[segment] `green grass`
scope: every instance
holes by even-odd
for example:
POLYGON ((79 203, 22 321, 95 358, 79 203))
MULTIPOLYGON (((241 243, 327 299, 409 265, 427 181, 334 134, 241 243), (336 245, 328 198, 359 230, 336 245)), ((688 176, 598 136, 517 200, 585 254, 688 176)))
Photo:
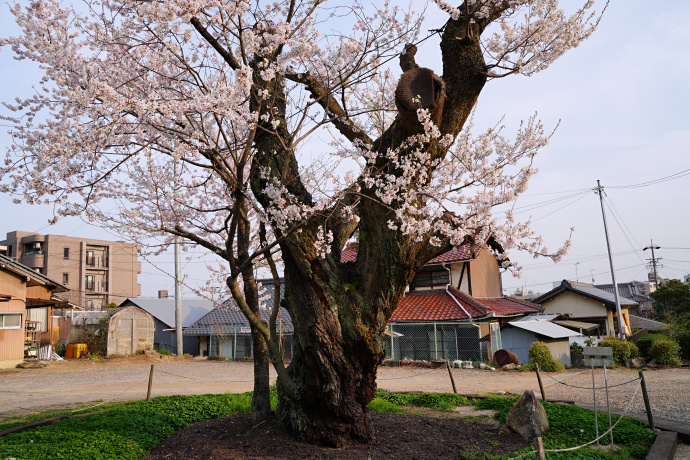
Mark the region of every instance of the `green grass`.
MULTIPOLYGON (((110 459, 137 459, 178 430, 191 424, 211 419, 250 411, 251 393, 234 394, 155 397, 149 401, 118 402, 100 406, 103 412, 83 417, 65 419, 55 424, 8 435, 0 439, 0 450, 3 458, 12 457, 19 459, 51 459, 72 458, 101 460, 110 459)), ((37 416, 33 416, 23 422, 36 421, 37 416)), ((61 415, 57 412, 51 412, 48 417, 61 415)), ((21 424, 17 420, 10 425, 21 424)), ((271 400, 275 405, 275 396, 271 400)), ((42 418, 47 418, 45 413, 42 418)))
MULTIPOLYGON (((588 442, 596 438, 595 421, 594 412, 574 406, 543 403, 550 425, 550 429, 543 438, 545 449, 557 449, 577 446, 588 442)), ((632 458, 644 458, 657 435, 650 430, 641 422, 635 419, 625 418, 613 429, 614 443, 626 446, 617 452, 606 452, 588 448, 568 452, 547 454, 548 459, 615 459, 620 460, 632 458)), ((498 411, 496 417, 500 423, 505 424, 506 415, 516 400, 515 398, 491 397, 477 403, 477 409, 490 409, 498 411)), ((598 420, 600 434, 608 430, 608 415, 600 411, 598 420)), ((610 441, 608 435, 600 441, 604 446, 610 441)), ((611 423, 616 423, 621 416, 613 415, 611 423)))
POLYGON ((470 401, 465 397, 451 393, 435 394, 430 393, 414 394, 405 394, 393 393, 386 390, 379 389, 376 393, 376 398, 380 399, 399 406, 410 406, 423 407, 438 410, 450 410, 458 406, 469 405, 470 401))
MULTIPOLYGON (((1 458, 12 457, 19 459, 137 459, 178 430, 192 424, 211 419, 250 411, 251 392, 239 394, 203 395, 157 397, 151 400, 109 403, 98 407, 103 412, 83 417, 65 419, 55 424, 9 435, 0 439, 1 458)), ((409 412, 409 407, 422 407, 437 410, 448 410, 459 405, 476 404, 478 409, 490 409, 498 411, 496 418, 503 423, 516 398, 492 397, 482 400, 472 400, 453 394, 400 394, 379 390, 369 409, 375 412, 404 413, 409 412)), ((551 427, 544 439, 546 449, 577 446, 595 438, 593 412, 575 407, 544 403, 551 427)), ((626 446, 616 452, 603 452, 587 448, 572 452, 547 454, 548 459, 587 459, 620 460, 635 458, 644 458, 656 435, 637 420, 625 419, 614 430, 614 442, 626 446)), ((23 423, 58 415, 58 411, 28 417, 23 423)), ((463 458, 482 459, 495 458, 479 452, 470 452, 463 458)), ((600 433, 608 428, 608 418, 603 414, 599 417, 600 433)), ((273 409, 277 401, 274 387, 271 394, 273 409)), ((0 427, 20 424, 19 419, 0 427)), ((86 413, 95 408, 83 408, 86 413)), ((502 457, 508 458, 518 453, 502 457)))

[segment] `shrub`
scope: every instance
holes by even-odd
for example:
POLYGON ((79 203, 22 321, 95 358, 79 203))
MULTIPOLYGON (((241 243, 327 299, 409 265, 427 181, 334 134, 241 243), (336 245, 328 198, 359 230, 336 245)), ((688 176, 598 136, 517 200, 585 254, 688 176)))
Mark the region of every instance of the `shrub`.
POLYGON ((647 360, 651 359, 649 352, 654 342, 661 339, 667 339, 668 337, 662 334, 650 334, 637 340, 634 344, 637 346, 641 356, 647 360))
POLYGON ((658 364, 673 366, 681 366, 681 360, 679 359, 680 349, 680 345, 675 341, 668 339, 660 339, 654 342, 650 350, 650 355, 656 362, 658 364))
POLYGON ((615 365, 625 365, 626 361, 632 358, 639 356, 639 351, 637 347, 633 342, 625 341, 621 341, 614 337, 608 337, 599 342, 598 346, 603 347, 611 347, 613 352, 613 357, 615 365))
POLYGON ((669 331, 672 338, 678 342, 681 348, 681 354, 686 359, 690 359, 690 312, 674 318, 670 325, 669 331))
POLYGON ((563 365, 559 362, 553 359, 553 358, 547 344, 540 341, 538 342, 533 342, 529 349, 528 353, 530 360, 538 365, 540 369, 544 370, 546 372, 558 372, 564 369, 563 365))
POLYGON ((163 349, 159 349, 158 352, 159 354, 167 356, 173 356, 173 353, 167 349, 165 348, 161 348, 163 349))

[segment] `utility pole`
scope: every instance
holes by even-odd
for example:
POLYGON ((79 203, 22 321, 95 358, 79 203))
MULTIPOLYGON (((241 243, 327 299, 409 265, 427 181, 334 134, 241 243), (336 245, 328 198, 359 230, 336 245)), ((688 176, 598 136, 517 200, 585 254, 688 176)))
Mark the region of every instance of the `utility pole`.
POLYGON ((578 270, 578 266, 580 263, 581 262, 577 262, 573 265, 575 265, 576 277, 576 281, 579 282, 578 270))
POLYGON ((651 249, 652 259, 651 259, 653 267, 654 277, 654 281, 655 289, 658 288, 657 262, 658 259, 655 258, 654 250, 656 249, 660 249, 660 247, 653 244, 653 240, 650 239, 650 246, 645 247, 643 250, 651 249))
MULTIPOLYGON (((176 346, 176 352, 177 356, 183 356, 182 316, 182 304, 180 278, 181 274, 180 261, 180 245, 179 236, 174 236, 174 243, 175 287, 175 324, 176 346)), ((174 171, 175 191, 174 195, 176 196, 178 167, 176 159, 174 162, 174 171)))
POLYGON ((596 193, 599 195, 603 219, 605 233, 608 252, 613 285, 614 297, 616 309, 620 340, 625 341, 625 335, 623 331, 623 322, 622 313, 620 305, 619 294, 612 255, 605 211, 603 199, 603 189, 600 184, 600 180, 597 180, 597 186, 596 193))

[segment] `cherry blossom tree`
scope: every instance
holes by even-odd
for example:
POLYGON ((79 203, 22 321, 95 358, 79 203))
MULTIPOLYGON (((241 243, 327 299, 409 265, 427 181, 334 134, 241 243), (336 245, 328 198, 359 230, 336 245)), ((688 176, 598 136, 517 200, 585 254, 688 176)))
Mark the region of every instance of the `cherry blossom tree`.
POLYGON ((600 17, 589 0, 568 13, 554 0, 467 0, 457 7, 434 0, 449 16, 439 27, 441 63, 440 76, 415 64, 415 53, 423 40, 420 15, 388 4, 365 5, 357 1, 330 4, 322 0, 280 0, 273 2, 234 0, 73 0, 34 0, 11 7, 23 34, 0 40, 20 58, 38 62, 44 74, 33 96, 5 104, 15 141, 0 169, 2 191, 22 194, 25 203, 55 203, 56 216, 81 215, 140 240, 158 234, 169 243, 176 235, 210 251, 229 264, 228 289, 252 325, 260 363, 270 359, 278 373, 278 416, 284 425, 308 441, 337 447, 369 442, 374 438, 367 408, 376 391, 376 371, 384 352, 383 331, 407 285, 427 261, 454 246, 492 234, 504 247, 559 259, 569 242, 551 254, 527 223, 515 220, 510 210, 499 220, 493 208, 514 201, 535 172, 533 158, 549 139, 537 118, 528 118, 511 140, 500 126, 472 135, 471 115, 485 82, 514 74, 530 75, 543 70, 594 32, 600 17), (279 249, 284 269, 287 307, 295 327, 295 353, 289 367, 282 362, 275 338, 276 300, 268 323, 260 318, 261 301, 253 274, 256 263, 267 264, 278 283, 278 270, 272 256, 279 249), (340 252, 356 231, 360 243, 356 262, 341 263, 340 252), (330 144, 313 140, 331 134, 330 144))

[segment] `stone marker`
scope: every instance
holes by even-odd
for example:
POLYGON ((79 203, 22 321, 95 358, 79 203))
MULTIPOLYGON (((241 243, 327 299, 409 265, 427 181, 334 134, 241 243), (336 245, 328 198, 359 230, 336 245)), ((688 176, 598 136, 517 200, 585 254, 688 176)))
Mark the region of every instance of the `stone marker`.
POLYGON ((507 415, 506 420, 506 425, 510 430, 519 434, 528 441, 532 441, 535 437, 541 437, 548 430, 549 425, 544 407, 540 403, 532 390, 527 390, 520 399, 516 402, 507 415))

